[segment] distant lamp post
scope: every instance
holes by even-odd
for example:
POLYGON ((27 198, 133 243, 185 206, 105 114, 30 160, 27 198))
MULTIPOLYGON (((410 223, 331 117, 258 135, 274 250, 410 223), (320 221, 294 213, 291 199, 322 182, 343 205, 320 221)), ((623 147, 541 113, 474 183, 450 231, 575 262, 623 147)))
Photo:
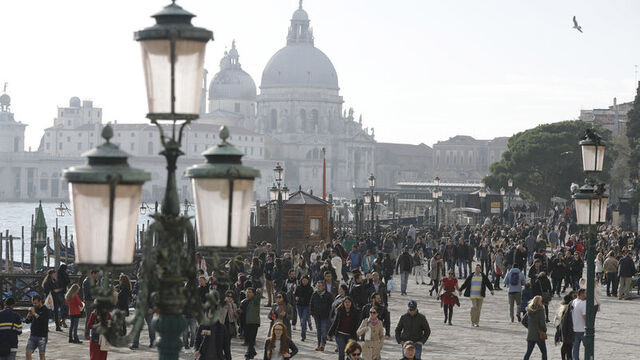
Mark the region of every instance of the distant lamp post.
POLYGON ((71 211, 64 202, 61 202, 59 206, 55 208, 57 217, 64 217, 65 215, 66 214, 71 215, 71 211))
POLYGON ((441 182, 440 178, 436 176, 434 179, 435 188, 432 192, 432 198, 436 200, 436 209, 435 220, 436 228, 440 227, 439 226, 439 218, 440 214, 439 207, 439 201, 443 194, 441 189, 440 186, 441 182))
POLYGON ((483 185, 478 191, 478 195, 480 199, 481 214, 482 222, 484 222, 485 212, 485 199, 487 195, 487 191, 485 187, 483 185))
POLYGON ((141 215, 144 215, 148 212, 146 211, 150 211, 150 207, 146 202, 142 202, 140 206, 139 211, 141 215))
POLYGON ((595 276, 596 228, 597 224, 605 223, 608 198, 605 193, 605 184, 596 184, 592 176, 602 171, 603 167, 605 148, 605 144, 600 137, 591 129, 587 129, 585 136, 579 143, 582 151, 583 169, 587 176, 586 184, 578 189, 572 185, 573 196, 578 224, 583 225, 588 228, 587 251, 587 292, 585 338, 585 359, 593 359, 594 353, 595 327, 594 286, 595 276))
POLYGON ((269 191, 270 195, 270 201, 277 201, 277 222, 276 245, 276 254, 280 255, 281 251, 282 241, 282 210, 284 202, 288 200, 289 196, 289 189, 286 185, 282 186, 284 173, 284 168, 279 164, 281 163, 277 163, 273 170, 274 175, 275 183, 269 191))
POLYGON ((376 181, 375 177, 372 172, 368 179, 368 181, 370 192, 363 195, 364 203, 370 205, 371 220, 370 227, 370 235, 373 241, 375 234, 375 215, 376 205, 380 200, 380 196, 374 192, 376 181))

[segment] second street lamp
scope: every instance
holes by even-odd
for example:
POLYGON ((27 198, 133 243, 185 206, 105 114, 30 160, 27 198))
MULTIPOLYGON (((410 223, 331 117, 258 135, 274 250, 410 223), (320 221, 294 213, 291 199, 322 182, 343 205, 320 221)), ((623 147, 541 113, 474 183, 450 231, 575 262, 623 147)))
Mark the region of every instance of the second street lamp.
POLYGON ((270 190, 270 199, 277 202, 277 218, 276 241, 276 254, 279 256, 281 252, 282 240, 282 210, 284 202, 288 200, 289 194, 289 190, 286 184, 281 188, 282 184, 284 172, 284 168, 279 164, 281 163, 277 163, 273 170, 274 174, 274 178, 276 182, 270 190))
POLYGON ((595 314, 594 297, 595 279, 596 225, 606 222, 606 210, 608 199, 605 193, 605 184, 596 184, 595 179, 589 177, 603 170, 604 155, 606 147, 600 136, 591 129, 587 129, 584 138, 579 142, 582 151, 583 169, 588 177, 586 184, 581 187, 574 193, 573 197, 575 204, 577 220, 578 224, 586 226, 588 230, 587 243, 587 274, 586 278, 587 282, 586 317, 584 340, 585 346, 585 360, 593 359, 594 353, 595 329, 595 314))
POLYGON ((372 172, 368 178, 370 190, 369 198, 370 198, 371 217, 370 236, 372 241, 374 241, 375 233, 375 216, 376 204, 379 200, 379 196, 374 193, 376 179, 372 172))

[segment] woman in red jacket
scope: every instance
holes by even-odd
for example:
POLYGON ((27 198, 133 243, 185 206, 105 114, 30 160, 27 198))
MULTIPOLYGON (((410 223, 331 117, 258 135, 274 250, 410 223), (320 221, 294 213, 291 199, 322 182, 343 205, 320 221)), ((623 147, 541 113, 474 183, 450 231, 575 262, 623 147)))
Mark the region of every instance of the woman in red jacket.
POLYGON ((68 307, 68 314, 71 320, 71 323, 69 327, 69 343, 74 343, 79 344, 83 343, 79 339, 77 334, 78 326, 84 304, 80 298, 78 292, 80 288, 78 284, 73 284, 66 293, 65 297, 66 303, 68 307))

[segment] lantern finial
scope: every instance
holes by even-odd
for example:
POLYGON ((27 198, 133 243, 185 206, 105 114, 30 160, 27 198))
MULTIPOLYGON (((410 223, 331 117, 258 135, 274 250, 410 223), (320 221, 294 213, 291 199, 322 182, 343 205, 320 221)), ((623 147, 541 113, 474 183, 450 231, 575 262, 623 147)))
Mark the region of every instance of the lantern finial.
POLYGON ((103 129, 101 135, 105 140, 108 144, 110 141, 110 140, 113 136, 113 130, 109 123, 103 129))
POLYGON ((219 136, 222 140, 222 141, 226 143, 228 141, 226 141, 230 134, 228 128, 225 126, 221 126, 219 134, 219 136))

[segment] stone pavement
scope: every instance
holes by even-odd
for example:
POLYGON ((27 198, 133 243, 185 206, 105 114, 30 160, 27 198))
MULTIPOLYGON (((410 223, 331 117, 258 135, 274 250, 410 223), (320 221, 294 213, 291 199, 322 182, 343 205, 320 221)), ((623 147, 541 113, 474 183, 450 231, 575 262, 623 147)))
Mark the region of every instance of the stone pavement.
MULTIPOLYGON (((470 299, 461 297, 461 306, 454 309, 453 326, 443 325, 443 312, 435 298, 428 295, 428 285, 416 285, 412 277, 409 283, 408 296, 400 296, 399 292, 394 292, 389 300, 391 309, 392 333, 400 316, 405 312, 408 301, 414 298, 418 303, 419 311, 426 315, 432 330, 431 336, 423 348, 422 359, 521 359, 526 349, 526 329, 517 322, 511 323, 509 319, 507 293, 503 291, 496 291, 494 297, 488 293, 483 305, 479 328, 470 327, 470 299)), ((617 359, 630 359, 637 358, 640 348, 640 341, 635 330, 640 319, 640 297, 636 296, 634 300, 626 301, 606 297, 601 290, 602 311, 596 316, 596 358, 605 358, 612 355, 617 359)), ((58 333, 51 331, 47 351, 47 359, 68 359, 72 360, 89 358, 88 342, 78 345, 68 343, 66 333, 58 333)), ((335 343, 327 344, 326 350, 322 353, 314 351, 316 336, 315 332, 308 333, 306 342, 300 342, 300 327, 298 323, 298 330, 294 330, 293 338, 300 351, 295 359, 337 359, 337 355, 334 351, 335 343)), ((157 359, 157 351, 147 348, 148 341, 147 330, 143 330, 140 349, 133 351, 126 348, 112 348, 108 355, 108 359, 157 359)), ((381 355, 382 359, 401 359, 400 347, 392 338, 386 341, 381 355)), ((549 325, 549 339, 546 343, 550 359, 560 359, 560 346, 554 346, 553 339, 556 329, 549 325)), ((268 325, 265 320, 259 330, 257 341, 258 359, 262 359, 262 351, 268 325)), ((241 340, 233 339, 232 344, 233 359, 243 359, 245 349, 241 344, 241 340)), ((18 359, 24 359, 24 350, 28 334, 23 334, 20 338, 20 347, 18 359)), ((559 298, 555 297, 550 306, 550 317, 552 320, 559 303, 559 298)), ((194 359, 192 352, 183 351, 179 359, 194 359)), ((540 359, 540 352, 536 347, 531 359, 540 359)), ((262 307, 263 319, 266 319, 268 308, 262 307)))

